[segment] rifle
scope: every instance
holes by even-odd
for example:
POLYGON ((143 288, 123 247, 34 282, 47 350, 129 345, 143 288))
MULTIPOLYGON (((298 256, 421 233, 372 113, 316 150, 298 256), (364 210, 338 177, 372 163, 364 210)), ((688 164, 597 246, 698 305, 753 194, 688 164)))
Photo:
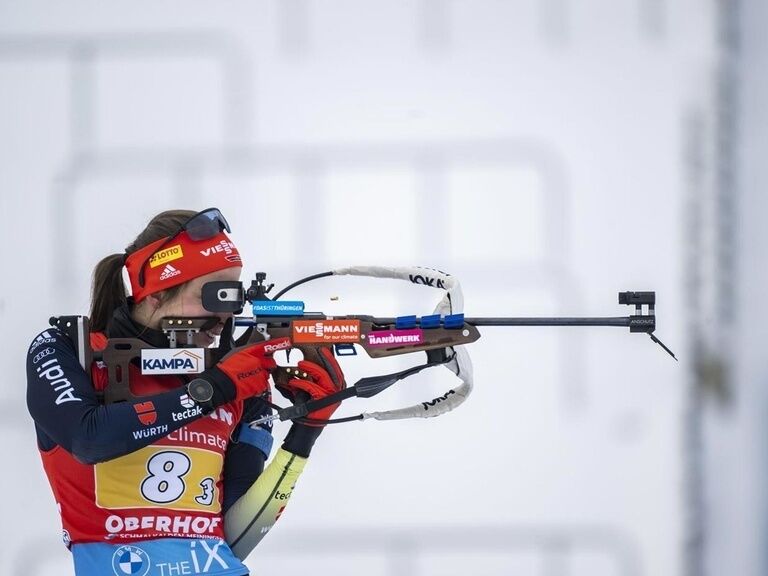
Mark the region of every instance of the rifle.
MULTIPOLYGON (((321 423, 335 423, 369 419, 385 420, 439 416, 457 407, 466 400, 473 388, 472 364, 465 346, 480 339, 479 326, 601 326, 628 327, 631 333, 645 333, 676 360, 675 355, 656 337, 655 292, 619 292, 618 303, 635 307, 635 313, 629 316, 615 317, 464 317, 462 288, 454 276, 437 270, 417 267, 397 268, 360 266, 338 269, 309 276, 291 284, 269 299, 274 284, 265 284, 266 273, 258 272, 247 291, 240 282, 210 282, 203 287, 202 304, 208 311, 241 313, 246 301, 251 304, 252 316, 236 316, 222 335, 219 348, 192 348, 194 333, 212 328, 218 321, 218 317, 184 318, 163 318, 161 327, 169 339, 171 349, 156 349, 142 340, 131 338, 110 338, 102 351, 92 351, 89 345, 88 317, 62 316, 50 320, 74 341, 83 367, 89 370, 92 361, 103 361, 108 368, 109 384, 104 391, 104 401, 110 403, 135 398, 130 390, 128 379, 131 363, 140 358, 143 373, 146 366, 157 374, 198 373, 214 365, 230 350, 234 326, 247 327, 246 333, 237 340, 238 345, 278 338, 290 338, 290 349, 299 349, 306 360, 318 362, 320 347, 333 347, 338 356, 356 355, 356 346, 361 347, 372 359, 425 351, 427 362, 395 373, 360 378, 354 385, 321 399, 302 402, 287 408, 276 407, 276 413, 251 423, 255 425, 270 420, 312 420, 306 414, 352 397, 370 398, 401 380, 431 367, 446 366, 462 382, 436 398, 403 408, 334 419, 321 423), (397 279, 443 291, 442 297, 431 314, 422 316, 375 317, 370 315, 332 316, 317 312, 305 312, 303 302, 279 300, 285 293, 305 283, 325 277, 345 275, 397 279)), ((300 375, 295 367, 282 367, 272 376, 278 385, 300 375)))
MULTIPOLYGON (((349 267, 312 275, 290 284, 271 299, 267 296, 275 284, 265 284, 266 273, 258 272, 244 298, 252 304, 252 318, 236 318, 236 324, 253 330, 250 340, 288 337, 309 361, 317 358, 317 348, 324 346, 333 346, 338 356, 356 355, 355 346, 360 346, 372 359, 424 351, 428 362, 394 373, 362 378, 352 386, 325 398, 278 409, 276 414, 265 417, 256 422, 304 418, 308 413, 351 397, 370 398, 401 380, 428 368, 445 365, 463 382, 439 397, 409 407, 383 412, 362 413, 356 416, 326 421, 332 423, 372 418, 380 420, 438 416, 453 409, 465 401, 473 387, 472 364, 464 346, 480 339, 479 326, 603 326, 628 327, 631 333, 645 333, 677 361, 674 353, 656 337, 655 292, 619 292, 618 304, 635 306, 635 314, 623 317, 465 317, 462 311, 463 299, 461 288, 456 278, 444 272, 421 268, 349 267), (444 294, 432 314, 424 316, 376 317, 368 315, 330 316, 315 312, 305 312, 303 302, 278 300, 287 292, 298 286, 320 278, 344 275, 398 279, 443 290, 444 294)), ((280 370, 274 377, 278 383, 297 376, 296 368, 288 367, 280 370)))

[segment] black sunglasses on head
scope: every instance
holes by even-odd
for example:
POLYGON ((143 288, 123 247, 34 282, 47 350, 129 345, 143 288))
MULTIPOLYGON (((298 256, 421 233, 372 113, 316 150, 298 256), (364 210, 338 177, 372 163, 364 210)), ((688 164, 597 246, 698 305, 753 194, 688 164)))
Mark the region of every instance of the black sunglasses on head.
POLYGON ((199 241, 209 239, 214 237, 222 231, 231 232, 230 226, 218 208, 208 208, 192 216, 184 223, 171 235, 151 254, 144 261, 141 266, 138 279, 139 284, 142 288, 145 283, 145 270, 153 255, 159 252, 183 232, 186 232, 190 239, 194 241, 199 241))

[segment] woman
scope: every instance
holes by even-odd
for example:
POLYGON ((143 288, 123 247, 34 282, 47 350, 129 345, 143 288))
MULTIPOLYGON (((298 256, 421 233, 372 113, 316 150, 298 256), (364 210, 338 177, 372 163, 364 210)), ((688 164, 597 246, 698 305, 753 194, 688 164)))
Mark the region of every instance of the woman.
MULTIPOLYGON (((120 402, 104 403, 109 377, 105 365, 96 361, 88 374, 80 365, 74 343, 55 327, 42 332, 31 344, 27 358, 28 408, 35 422, 39 451, 62 518, 64 541, 72 552, 77 576, 131 575, 162 576, 188 574, 247 576, 248 570, 241 562, 277 520, 322 428, 295 423, 268 467, 264 467, 273 442, 269 427, 250 428, 247 423, 269 412, 269 377, 277 365, 262 343, 235 348, 214 366, 195 376, 192 388, 189 376, 144 374, 133 364, 130 368, 130 397, 120 402)), ((96 351, 104 348, 108 338, 138 338, 156 348, 169 348, 169 339, 160 328, 163 317, 209 317, 208 329, 194 335, 195 346, 210 346, 217 337, 231 340, 232 314, 206 310, 201 295, 204 287, 238 280, 241 272, 240 254, 225 232, 231 229, 217 208, 200 212, 168 211, 157 215, 124 253, 105 257, 94 270, 91 311, 91 344, 96 351)), ((329 350, 322 355, 324 367, 303 360, 298 366, 307 378, 291 380, 280 392, 293 399, 300 390, 317 399, 344 387, 343 374, 329 350)), ((314 418, 327 419, 337 405, 309 414, 314 418)))

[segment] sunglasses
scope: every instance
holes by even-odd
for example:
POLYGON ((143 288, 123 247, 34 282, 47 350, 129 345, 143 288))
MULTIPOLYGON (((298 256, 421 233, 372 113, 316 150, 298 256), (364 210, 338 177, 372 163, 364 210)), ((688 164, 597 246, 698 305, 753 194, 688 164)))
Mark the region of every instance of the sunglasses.
POLYGON ((215 208, 208 208, 192 216, 171 235, 151 254, 145 259, 141 266, 138 278, 139 285, 143 287, 145 283, 145 270, 153 255, 159 252, 168 245, 183 232, 186 232, 189 237, 192 241, 197 241, 206 240, 214 237, 222 231, 231 232, 229 224, 221 213, 219 209, 215 208))

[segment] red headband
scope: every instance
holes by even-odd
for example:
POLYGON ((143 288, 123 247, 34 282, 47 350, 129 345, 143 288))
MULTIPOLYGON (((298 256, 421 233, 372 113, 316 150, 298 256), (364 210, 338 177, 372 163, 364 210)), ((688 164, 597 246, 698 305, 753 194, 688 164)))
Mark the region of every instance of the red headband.
POLYGON ((238 250, 225 233, 221 232, 208 240, 192 241, 184 230, 166 245, 167 236, 131 254, 126 260, 125 264, 130 281, 134 302, 140 302, 148 295, 186 282, 193 279, 219 270, 242 265, 238 250), (144 272, 144 286, 139 286, 139 277, 143 266, 144 272))

